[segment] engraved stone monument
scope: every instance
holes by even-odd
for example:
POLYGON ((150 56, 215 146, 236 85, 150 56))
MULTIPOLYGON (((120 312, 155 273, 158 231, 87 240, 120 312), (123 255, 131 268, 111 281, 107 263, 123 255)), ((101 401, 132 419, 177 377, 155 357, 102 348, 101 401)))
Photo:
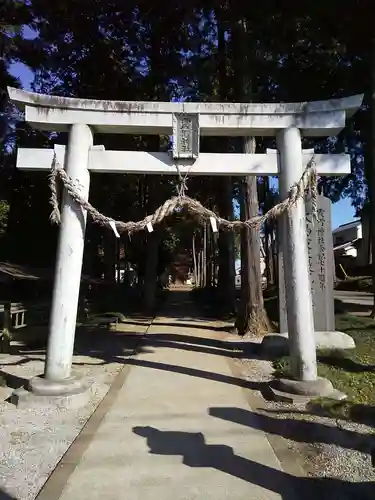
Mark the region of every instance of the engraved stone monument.
MULTIPOLYGON (((334 263, 333 244, 331 224, 331 201, 327 198, 323 196, 318 196, 318 220, 313 220, 311 202, 306 202, 306 227, 311 288, 313 304, 314 322, 315 331, 335 331, 334 302, 334 263)), ((284 271, 282 251, 280 244, 279 255, 279 310, 280 332, 288 332, 284 278, 284 271)))

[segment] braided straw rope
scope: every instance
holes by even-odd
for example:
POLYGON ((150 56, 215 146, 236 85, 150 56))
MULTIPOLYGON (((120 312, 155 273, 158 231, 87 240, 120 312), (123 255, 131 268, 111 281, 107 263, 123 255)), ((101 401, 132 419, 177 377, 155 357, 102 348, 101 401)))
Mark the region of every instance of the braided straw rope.
POLYGON ((90 214, 94 223, 109 227, 114 224, 119 232, 137 232, 145 229, 149 223, 153 225, 158 224, 164 219, 177 211, 185 209, 189 212, 201 223, 210 222, 211 217, 216 220, 217 226, 225 230, 237 231, 244 227, 251 228, 260 228, 267 220, 277 218, 290 209, 299 199, 304 198, 305 194, 310 195, 314 217, 317 219, 317 177, 314 156, 310 160, 300 180, 291 187, 288 198, 273 207, 263 215, 253 217, 245 221, 238 220, 230 221, 220 217, 214 212, 205 207, 198 201, 183 194, 166 200, 154 213, 137 222, 130 221, 126 222, 115 220, 102 214, 86 200, 82 196, 74 183, 63 168, 58 164, 55 156, 53 161, 52 170, 49 180, 51 194, 50 201, 52 208, 50 219, 53 224, 61 224, 61 218, 57 185, 57 179, 61 181, 67 192, 75 202, 90 214))

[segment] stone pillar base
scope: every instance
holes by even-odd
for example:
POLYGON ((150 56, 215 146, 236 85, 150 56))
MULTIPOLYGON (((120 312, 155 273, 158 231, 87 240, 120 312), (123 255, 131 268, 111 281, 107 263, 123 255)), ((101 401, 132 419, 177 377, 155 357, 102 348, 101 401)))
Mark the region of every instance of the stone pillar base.
POLYGON ((92 384, 87 380, 74 377, 60 381, 51 381, 42 377, 35 377, 29 381, 26 387, 17 389, 11 394, 11 402, 19 408, 27 408, 45 406, 52 406, 67 409, 77 409, 83 407, 89 402, 92 392, 92 384))
POLYGON ((279 401, 291 403, 306 403, 313 399, 321 397, 325 397, 337 400, 341 400, 346 399, 347 396, 343 393, 335 389, 330 381, 324 378, 318 378, 317 380, 309 381, 299 381, 292 379, 281 378, 283 379, 274 379, 270 384, 270 388, 276 400, 279 401))
MULTIPOLYGON (((321 349, 328 350, 347 350, 356 348, 353 338, 344 332, 336 331, 316 331, 314 332, 316 347, 317 350, 321 349)), ((267 355, 272 356, 283 356, 289 354, 289 339, 288 332, 278 333, 273 332, 265 335, 261 343, 263 352, 267 355)))

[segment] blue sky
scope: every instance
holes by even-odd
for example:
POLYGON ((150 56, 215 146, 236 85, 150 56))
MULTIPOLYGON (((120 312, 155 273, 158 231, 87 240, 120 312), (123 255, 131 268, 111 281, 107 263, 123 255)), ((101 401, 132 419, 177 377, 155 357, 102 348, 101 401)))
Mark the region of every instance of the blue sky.
MULTIPOLYGON (((333 229, 344 223, 350 222, 355 219, 354 215, 355 213, 354 209, 351 204, 351 200, 349 198, 345 198, 332 205, 332 229, 333 229)), ((18 77, 22 83, 22 84, 25 89, 29 89, 33 79, 33 73, 28 67, 23 64, 19 63, 12 64, 11 72, 14 76, 18 77)))
POLYGON ((355 211, 351 203, 351 199, 345 198, 332 205, 332 229, 334 229, 340 225, 350 222, 356 219, 355 215, 355 211))
MULTIPOLYGON (((355 210, 352 205, 350 198, 344 198, 339 201, 335 203, 332 203, 332 229, 334 229, 341 225, 352 221, 357 219, 355 216, 355 210)), ((274 178, 270 183, 271 188, 277 188, 278 181, 274 178)))

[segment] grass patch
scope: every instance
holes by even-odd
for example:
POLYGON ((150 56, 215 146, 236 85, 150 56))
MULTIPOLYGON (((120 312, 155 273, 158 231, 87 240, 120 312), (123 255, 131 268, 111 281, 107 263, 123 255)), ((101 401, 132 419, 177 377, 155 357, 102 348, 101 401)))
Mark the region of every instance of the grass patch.
MULTIPOLYGON (((336 315, 336 328, 352 336, 356 344, 356 349, 345 351, 317 351, 318 369, 318 375, 330 379, 335 388, 347 394, 349 400, 342 402, 327 400, 315 400, 312 405, 317 405, 328 414, 343 418, 348 418, 358 421, 366 421, 370 420, 375 424, 375 321, 369 318, 355 316, 347 314, 336 315)), ((275 376, 290 376, 290 368, 289 357, 282 357, 274 362, 275 376)))
POLYGON ((361 276, 359 277, 349 277, 343 280, 337 282, 335 287, 337 290, 348 291, 357 291, 372 292, 372 278, 368 276, 361 276))
POLYGON ((375 422, 375 406, 364 404, 356 403, 350 400, 340 401, 333 400, 326 398, 313 400, 307 405, 307 409, 313 413, 316 413, 338 419, 349 420, 370 426, 374 426, 375 422))

